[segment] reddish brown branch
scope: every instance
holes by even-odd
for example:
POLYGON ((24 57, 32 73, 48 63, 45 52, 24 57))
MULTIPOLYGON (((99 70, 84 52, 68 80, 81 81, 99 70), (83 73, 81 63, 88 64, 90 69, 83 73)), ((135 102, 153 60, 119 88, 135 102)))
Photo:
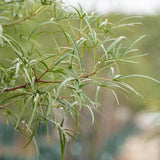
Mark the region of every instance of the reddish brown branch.
POLYGON ((36 82, 39 83, 39 82, 44 83, 61 83, 62 81, 61 80, 57 81, 52 81, 40 80, 37 79, 36 82))
MULTIPOLYGON (((30 85, 31 85, 31 83, 28 83, 14 87, 8 88, 4 90, 3 90, 3 92, 7 92, 12 91, 23 88, 25 88, 30 85)), ((35 83, 60 83, 63 81, 61 80, 57 81, 53 81, 39 80, 37 79, 36 78, 35 83)), ((96 72, 92 72, 92 73, 85 75, 80 76, 79 78, 87 78, 91 76, 96 74, 96 72)), ((16 100, 13 101, 8 103, 4 105, 0 106, 0 109, 2 109, 6 107, 10 104, 16 101, 16 100)), ((61 97, 63 99, 67 97, 61 97)), ((77 79, 73 79, 72 81, 76 80, 77 79)), ((0 90, 1 93, 2 91, 2 90, 0 90)))
MULTIPOLYGON (((26 88, 27 84, 28 83, 21 85, 18 86, 5 89, 4 92, 12 91, 15 90, 23 88, 26 88)), ((3 91, 1 90, 0 90, 1 93, 3 91)), ((30 85, 29 83, 28 85, 30 85)))
MULTIPOLYGON (((5 92, 13 91, 18 89, 25 88, 30 85, 32 84, 30 83, 26 83, 15 87, 8 88, 4 90, 0 90, 1 93, 2 91, 5 92)), ((36 79, 35 82, 36 83, 61 83, 62 81, 63 80, 55 81, 49 81, 36 79)), ((91 76, 96 74, 96 72, 92 72, 92 73, 85 75, 80 76, 79 78, 87 78, 91 76)), ((76 79, 71 80, 73 81, 76 79)))

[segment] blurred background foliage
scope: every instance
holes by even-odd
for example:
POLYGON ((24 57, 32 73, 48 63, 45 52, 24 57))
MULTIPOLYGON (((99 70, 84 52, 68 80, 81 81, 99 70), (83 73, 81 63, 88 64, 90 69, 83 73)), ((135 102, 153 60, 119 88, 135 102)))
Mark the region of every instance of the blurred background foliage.
MULTIPOLYGON (((87 122, 83 132, 84 137, 79 136, 76 143, 69 139, 66 149, 66 160, 79 160, 81 159, 90 160, 92 151, 89 145, 93 146, 95 157, 96 160, 122 160, 117 158, 121 151, 121 149, 129 137, 140 134, 146 130, 142 128, 136 123, 135 117, 140 113, 147 110, 155 113, 160 111, 160 101, 159 97, 160 91, 160 85, 148 80, 140 78, 134 78, 129 81, 144 97, 144 99, 136 97, 135 95, 129 94, 129 101, 125 99, 122 95, 118 95, 121 105, 117 106, 116 102, 110 92, 102 91, 100 93, 100 101, 105 110, 105 114, 100 113, 96 113, 96 119, 99 126, 99 132, 96 126, 92 126, 89 128, 87 122), (90 144, 87 142, 91 140, 90 144)), ((160 80, 160 76, 159 72, 160 66, 160 34, 159 30, 160 26, 160 14, 153 16, 144 16, 136 21, 143 23, 135 26, 128 26, 124 28, 119 28, 118 33, 127 37, 127 43, 133 42, 134 40, 143 35, 147 36, 135 46, 139 49, 139 54, 147 53, 148 55, 144 57, 140 57, 137 61, 141 63, 135 64, 121 64, 121 74, 132 74, 132 73, 148 75, 160 80)), ((31 143, 27 148, 23 149, 26 142, 24 136, 20 135, 17 131, 15 131, 13 126, 7 125, 1 122, 0 129, 0 160, 35 160, 35 149, 31 143), (14 148, 18 148, 15 151, 14 148)), ((40 160, 60 159, 60 148, 59 143, 56 138, 51 140, 50 144, 47 144, 45 126, 41 126, 38 138, 40 140, 38 144, 40 153, 40 160)), ((25 35, 27 36, 35 26, 38 20, 44 18, 49 20, 53 17, 46 11, 44 15, 44 13, 32 18, 30 22, 32 25, 27 26, 25 21, 22 28, 21 25, 17 26, 21 33, 22 40, 15 36, 18 34, 11 33, 12 36, 23 43, 23 37, 25 40, 25 35)), ((125 17, 127 15, 114 13, 113 14, 105 15, 104 17, 115 23, 125 17)), ((43 46, 41 46, 44 52, 47 51, 50 45, 46 39, 46 35, 43 33, 43 39, 41 39, 43 46)), ((0 53, 0 59, 2 63, 8 63, 7 55, 5 53, 7 49, 0 53)), ((58 41, 62 41, 63 37, 60 36, 58 41)), ((16 12, 15 18, 20 15, 16 12)), ((10 32, 10 28, 5 28, 6 30, 10 32)), ((48 30, 54 30, 51 26, 48 30)), ((75 25, 76 26, 78 22, 74 21, 75 25)), ((159 129, 155 132, 159 134, 159 129)), ((63 24, 64 28, 67 25, 63 24)), ((89 93, 92 94, 91 90, 89 93)), ((133 22, 134 20, 129 20, 133 22)))

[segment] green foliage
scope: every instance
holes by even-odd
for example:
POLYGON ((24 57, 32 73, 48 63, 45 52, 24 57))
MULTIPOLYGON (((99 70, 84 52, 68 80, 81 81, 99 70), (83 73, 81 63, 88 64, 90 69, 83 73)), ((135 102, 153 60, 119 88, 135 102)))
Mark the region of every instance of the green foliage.
MULTIPOLYGON (((130 91, 140 95, 133 87, 126 82, 126 78, 138 76, 151 79, 159 83, 154 79, 146 76, 136 75, 128 75, 122 76, 118 67, 118 63, 136 63, 132 59, 141 55, 135 55, 134 45, 144 37, 142 36, 126 47, 122 45, 122 40, 127 38, 124 36, 119 36, 116 32, 116 28, 122 27, 127 25, 122 23, 122 20, 115 24, 110 23, 107 19, 104 19, 95 13, 85 13, 80 5, 78 8, 66 5, 60 1, 42 0, 33 0, 29 1, 17 0, 8 2, 2 1, 0 5, 1 12, 0 23, 1 21, 0 32, 0 41, 1 45, 0 60, 0 113, 6 120, 11 122, 21 132, 29 137, 29 141, 34 140, 39 130, 39 126, 44 123, 46 125, 49 142, 49 130, 48 123, 53 123, 55 128, 58 130, 61 144, 62 159, 64 159, 64 154, 67 135, 76 140, 77 135, 79 135, 79 119, 81 109, 87 109, 90 113, 93 124, 94 122, 94 111, 99 108, 98 98, 101 87, 110 89, 118 102, 116 92, 119 91, 126 94, 130 91), (75 120, 75 131, 66 128, 65 122, 68 118, 75 120), (89 96, 86 91, 86 86, 91 86, 95 89, 95 94, 94 98, 89 96)), ((134 25, 133 23, 127 26, 134 25)))
MULTIPOLYGON (((159 14, 157 15, 148 16, 143 16, 140 20, 142 23, 142 25, 137 25, 133 27, 127 27, 119 28, 118 32, 120 36, 123 32, 123 35, 128 37, 128 41, 126 41, 129 46, 130 42, 139 37, 143 34, 147 35, 140 41, 136 44, 136 47, 140 50, 137 52, 142 53, 146 53, 143 55, 149 55, 147 56, 137 57, 140 63, 131 65, 127 64, 123 67, 122 65, 121 69, 121 73, 130 74, 135 73, 140 74, 142 73, 146 75, 150 75, 158 79, 159 79, 159 28, 160 24, 158 20, 160 16, 159 14)), ((152 81, 147 80, 143 80, 140 78, 131 78, 127 80, 131 83, 133 87, 138 89, 138 90, 145 98, 144 100, 140 99, 137 98, 136 101, 134 96, 130 97, 130 99, 127 104, 136 112, 137 112, 144 109, 152 109, 150 110, 155 111, 159 110, 159 107, 158 107, 160 103, 159 98, 159 94, 160 86, 152 81)), ((116 23, 120 19, 121 19, 127 16, 126 15, 120 14, 112 14, 107 16, 109 20, 111 20, 116 23)), ((128 23, 132 23, 133 19, 131 20, 127 20, 128 23)), ((137 18, 139 17, 134 17, 137 18)), ((135 55, 138 56, 140 55, 135 55)))

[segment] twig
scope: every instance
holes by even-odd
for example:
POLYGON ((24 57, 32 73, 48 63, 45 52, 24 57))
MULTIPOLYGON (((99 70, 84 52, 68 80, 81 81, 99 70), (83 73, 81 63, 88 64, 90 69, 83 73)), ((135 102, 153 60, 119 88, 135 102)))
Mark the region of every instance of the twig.
MULTIPOLYGON (((61 54, 62 55, 70 49, 65 48, 67 49, 65 49, 52 61, 48 66, 48 67, 42 74, 38 76, 37 80, 40 80, 50 69, 57 60, 59 57, 60 59, 61 54)), ((80 35, 76 37, 74 41, 76 42, 81 36, 81 33, 80 35)), ((74 44, 73 43, 72 41, 70 44, 69 43, 67 47, 69 47, 74 44)))
POLYGON ((36 82, 39 83, 39 82, 44 83, 61 83, 62 81, 61 80, 57 81, 52 81, 40 80, 37 79, 36 82))
MULTIPOLYGON (((26 88, 27 84, 27 82, 26 84, 20 85, 18 86, 5 89, 4 92, 12 91, 15 90, 23 88, 26 88)), ((29 83, 28 83, 29 86, 31 84, 29 83)), ((1 93, 3 90, 0 90, 1 93)))
POLYGON ((35 71, 32 65, 31 68, 33 72, 36 79, 37 79, 37 76, 35 71))
POLYGON ((2 25, 3 28, 9 26, 17 24, 25 21, 36 15, 43 7, 42 6, 39 8, 34 12, 30 15, 24 18, 14 22, 2 25))
POLYGON ((87 78, 91 76, 96 74, 95 70, 94 72, 93 72, 89 74, 80 76, 80 78, 87 78))
MULTIPOLYGON (((7 92, 19 89, 25 88, 30 85, 32 84, 30 83, 26 83, 15 87, 8 88, 4 90, 1 90, 0 91, 0 92, 4 91, 2 92, 7 92)), ((55 81, 49 81, 36 79, 35 82, 36 83, 61 83, 62 81, 63 80, 55 81)), ((85 75, 83 75, 79 77, 80 79, 83 78, 87 78, 91 76, 96 74, 96 72, 92 72, 92 73, 85 75)), ((72 81, 76 80, 77 79, 73 79, 72 81)))
POLYGON ((15 100, 13 101, 12 101, 4 105, 2 105, 1 104, 0 109, 2 109, 6 107, 10 104, 14 103, 16 100, 15 100))

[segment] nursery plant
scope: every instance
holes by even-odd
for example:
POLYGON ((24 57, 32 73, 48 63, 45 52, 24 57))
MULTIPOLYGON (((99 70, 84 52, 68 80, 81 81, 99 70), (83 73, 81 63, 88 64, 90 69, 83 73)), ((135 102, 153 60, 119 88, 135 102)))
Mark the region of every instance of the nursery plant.
POLYGON ((42 124, 46 125, 47 136, 49 142, 49 124, 52 123, 54 128, 58 131, 61 147, 61 159, 64 160, 64 154, 67 137, 71 137, 76 141, 77 136, 80 134, 79 129, 79 115, 82 109, 90 112, 92 124, 95 122, 94 114, 101 106, 98 100, 99 92, 101 88, 105 88, 111 91, 119 104, 117 93, 118 92, 128 96, 129 92, 133 92, 138 96, 142 96, 128 83, 128 79, 134 77, 141 77, 150 79, 159 83, 159 81, 147 76, 134 74, 128 75, 121 75, 119 67, 119 64, 124 65, 127 63, 137 63, 138 58, 145 55, 139 55, 137 51, 134 47, 144 36, 144 34, 133 42, 126 43, 130 45, 125 46, 123 42, 127 41, 127 37, 119 34, 118 29, 122 27, 129 27, 140 23, 126 23, 130 19, 136 19, 140 16, 128 17, 119 21, 115 24, 111 23, 101 15, 94 12, 86 13, 78 3, 77 7, 66 4, 61 1, 49 0, 1 0, 0 5, 0 112, 1 118, 5 120, 7 124, 11 123, 23 134, 28 137, 28 142, 26 146, 33 140, 36 144, 36 137, 42 124), (68 120, 73 120, 75 124, 73 128, 67 128, 64 122, 68 120), (94 91, 94 96, 88 96, 86 89, 91 86, 94 91))

